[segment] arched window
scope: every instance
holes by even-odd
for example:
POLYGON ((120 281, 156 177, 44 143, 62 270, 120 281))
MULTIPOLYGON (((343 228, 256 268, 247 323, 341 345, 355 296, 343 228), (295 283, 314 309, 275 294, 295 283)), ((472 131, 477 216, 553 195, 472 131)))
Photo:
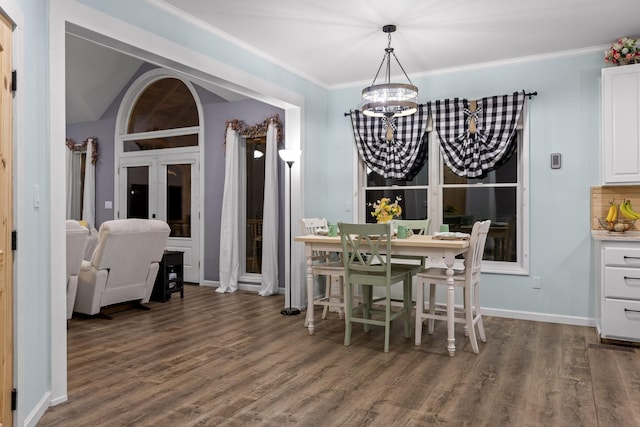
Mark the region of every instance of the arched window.
POLYGON ((176 78, 163 78, 152 83, 141 93, 134 105, 127 124, 127 134, 135 136, 135 138, 123 140, 123 148, 124 152, 197 146, 199 121, 196 103, 191 92, 184 82, 176 78))

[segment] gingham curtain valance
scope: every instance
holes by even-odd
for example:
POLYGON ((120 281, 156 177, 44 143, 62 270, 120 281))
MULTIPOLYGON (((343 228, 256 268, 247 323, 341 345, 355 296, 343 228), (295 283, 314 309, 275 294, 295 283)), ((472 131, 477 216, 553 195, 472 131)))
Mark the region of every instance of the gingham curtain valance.
POLYGON ((465 99, 451 99, 434 101, 429 104, 429 111, 432 117, 433 125, 440 142, 440 146, 444 161, 449 168, 457 175, 470 178, 481 178, 507 161, 514 151, 516 145, 513 138, 524 103, 525 95, 523 90, 509 95, 488 97, 477 101, 477 108, 473 113, 469 108, 469 101, 465 99), (476 121, 476 133, 469 132, 469 121, 474 117, 476 121))
POLYGON ((417 112, 412 115, 390 119, 365 116, 361 111, 354 111, 350 113, 354 134, 355 142, 360 156, 364 163, 373 171, 385 178, 390 178, 411 180, 422 168, 426 160, 428 144, 425 133, 427 128, 428 110, 425 106, 420 105, 417 112))

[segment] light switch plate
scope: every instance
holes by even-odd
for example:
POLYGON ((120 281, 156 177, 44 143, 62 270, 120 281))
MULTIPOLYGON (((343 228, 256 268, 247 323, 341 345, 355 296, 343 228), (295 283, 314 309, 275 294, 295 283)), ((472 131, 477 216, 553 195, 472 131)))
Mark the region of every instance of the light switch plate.
POLYGON ((551 153, 551 169, 560 169, 561 167, 561 153, 551 153))
POLYGON ((112 201, 105 201, 105 209, 111 209, 113 208, 112 201))

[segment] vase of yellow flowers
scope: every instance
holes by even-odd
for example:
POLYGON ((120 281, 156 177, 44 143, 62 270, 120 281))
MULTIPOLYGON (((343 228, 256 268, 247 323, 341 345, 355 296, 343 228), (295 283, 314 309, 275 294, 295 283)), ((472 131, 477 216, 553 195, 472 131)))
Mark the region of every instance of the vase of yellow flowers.
POLYGON ((378 223, 387 223, 391 222, 395 218, 399 218, 402 213, 402 209, 399 204, 401 197, 396 197, 394 202, 392 204, 390 198, 385 197, 378 200, 374 203, 369 205, 373 207, 371 214, 376 219, 378 223))

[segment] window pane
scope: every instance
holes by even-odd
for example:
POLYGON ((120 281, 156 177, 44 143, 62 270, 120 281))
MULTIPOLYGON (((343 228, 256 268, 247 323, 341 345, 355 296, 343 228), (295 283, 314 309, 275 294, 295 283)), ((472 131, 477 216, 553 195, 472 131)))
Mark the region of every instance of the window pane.
POLYGON ((136 102, 129 120, 128 133, 136 133, 171 129, 195 126, 199 125, 196 103, 191 93, 187 87, 181 80, 173 78, 164 78, 153 83, 146 89, 136 102))
POLYGON ((193 146, 198 146, 198 134, 191 134, 187 135, 149 139, 124 141, 123 146, 124 152, 130 152, 160 149, 175 148, 193 146))
POLYGON ((409 220, 418 219, 424 219, 428 218, 427 201, 428 189, 395 189, 391 190, 366 190, 366 206, 365 210, 366 214, 366 222, 371 223, 377 222, 371 214, 373 210, 371 205, 381 198, 386 197, 390 198, 392 202, 398 197, 402 198, 399 203, 402 209, 402 213, 401 218, 409 220))
POLYGON ((377 173, 367 168, 367 187, 392 186, 392 185, 403 186, 421 186, 428 185, 428 178, 429 174, 428 159, 427 159, 421 171, 415 176, 413 180, 404 180, 389 178, 384 178, 377 173))
POLYGON ((499 261, 516 262, 516 253, 517 243, 516 239, 517 209, 517 187, 504 188, 443 188, 443 222, 449 225, 450 231, 470 233, 474 222, 481 220, 490 219, 492 222, 486 244, 484 259, 499 261))
POLYGON ((167 222, 171 229, 170 237, 191 237, 191 164, 176 164, 174 165, 167 165, 167 174, 166 178, 167 184, 167 197, 166 214, 167 222))
POLYGON ((127 218, 134 218, 149 219, 149 166, 139 166, 137 167, 127 167, 127 218))
POLYGON ((517 150, 516 148, 506 163, 502 165, 497 169, 490 172, 484 179, 477 179, 461 177, 454 174, 445 164, 444 167, 444 184, 470 184, 483 183, 487 184, 492 183, 517 183, 518 175, 518 159, 517 150))

